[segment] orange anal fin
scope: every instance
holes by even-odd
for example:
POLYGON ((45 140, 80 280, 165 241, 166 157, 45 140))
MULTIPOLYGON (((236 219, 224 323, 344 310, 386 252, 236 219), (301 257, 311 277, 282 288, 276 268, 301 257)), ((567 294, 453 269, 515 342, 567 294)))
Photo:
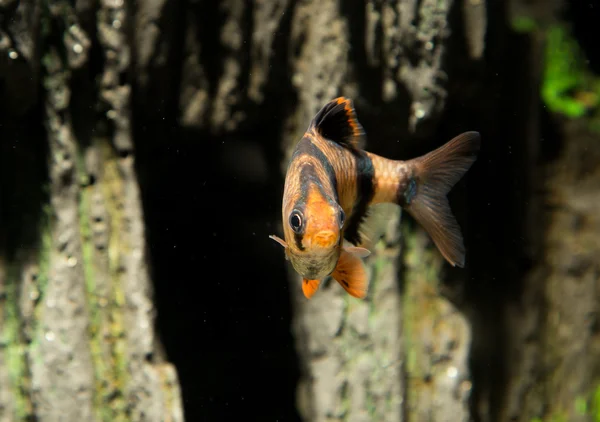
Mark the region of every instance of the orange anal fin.
POLYGON ((304 294, 307 299, 310 299, 318 289, 320 284, 320 280, 315 280, 303 279, 302 282, 302 290, 304 294))
POLYGON ((332 276, 346 291, 350 295, 357 298, 362 298, 366 297, 368 288, 368 279, 365 267, 361 259, 357 256, 344 250, 343 249, 337 264, 332 276))

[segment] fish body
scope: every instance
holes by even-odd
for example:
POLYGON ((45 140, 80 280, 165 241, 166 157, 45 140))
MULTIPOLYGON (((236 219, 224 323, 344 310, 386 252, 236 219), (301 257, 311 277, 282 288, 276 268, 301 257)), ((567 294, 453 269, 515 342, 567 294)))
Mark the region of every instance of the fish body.
POLYGON ((362 298, 367 295, 368 279, 362 259, 371 252, 362 246, 368 234, 364 223, 372 205, 385 203, 397 204, 411 214, 427 231, 446 260, 453 266, 464 267, 465 250, 460 229, 450 209, 446 196, 448 192, 473 164, 480 145, 480 137, 478 132, 465 132, 439 148, 423 156, 407 161, 393 160, 368 152, 361 148, 365 133, 358 120, 351 99, 340 97, 329 102, 315 115, 303 137, 296 146, 287 169, 282 202, 283 239, 273 235, 269 236, 284 247, 286 256, 303 279, 301 288, 308 299, 315 293, 323 279, 330 275, 352 296, 362 298))

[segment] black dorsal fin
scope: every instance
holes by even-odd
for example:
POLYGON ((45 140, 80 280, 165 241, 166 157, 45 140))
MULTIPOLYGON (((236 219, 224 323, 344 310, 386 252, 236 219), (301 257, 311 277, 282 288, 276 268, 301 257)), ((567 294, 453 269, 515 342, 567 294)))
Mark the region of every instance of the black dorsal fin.
POLYGON ((364 133, 362 126, 358 120, 351 100, 344 97, 338 97, 328 103, 316 114, 311 123, 310 127, 317 133, 327 139, 347 147, 360 148, 364 133))

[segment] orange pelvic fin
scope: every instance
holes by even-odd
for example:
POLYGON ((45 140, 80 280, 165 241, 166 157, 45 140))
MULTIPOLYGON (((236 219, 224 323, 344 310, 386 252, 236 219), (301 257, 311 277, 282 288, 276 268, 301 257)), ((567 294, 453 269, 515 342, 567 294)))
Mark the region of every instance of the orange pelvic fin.
POLYGON ((332 276, 346 291, 350 295, 357 298, 362 298, 366 297, 368 288, 368 279, 366 270, 362 261, 356 254, 342 250, 339 260, 332 276))

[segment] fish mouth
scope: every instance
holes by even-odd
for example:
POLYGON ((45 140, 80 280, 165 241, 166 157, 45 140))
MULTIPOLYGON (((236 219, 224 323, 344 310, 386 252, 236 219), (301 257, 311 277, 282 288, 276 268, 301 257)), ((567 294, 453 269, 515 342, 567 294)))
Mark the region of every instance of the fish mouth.
POLYGON ((318 247, 323 248, 329 248, 336 245, 338 242, 338 236, 334 231, 330 230, 322 230, 314 235, 311 240, 311 244, 318 247))

